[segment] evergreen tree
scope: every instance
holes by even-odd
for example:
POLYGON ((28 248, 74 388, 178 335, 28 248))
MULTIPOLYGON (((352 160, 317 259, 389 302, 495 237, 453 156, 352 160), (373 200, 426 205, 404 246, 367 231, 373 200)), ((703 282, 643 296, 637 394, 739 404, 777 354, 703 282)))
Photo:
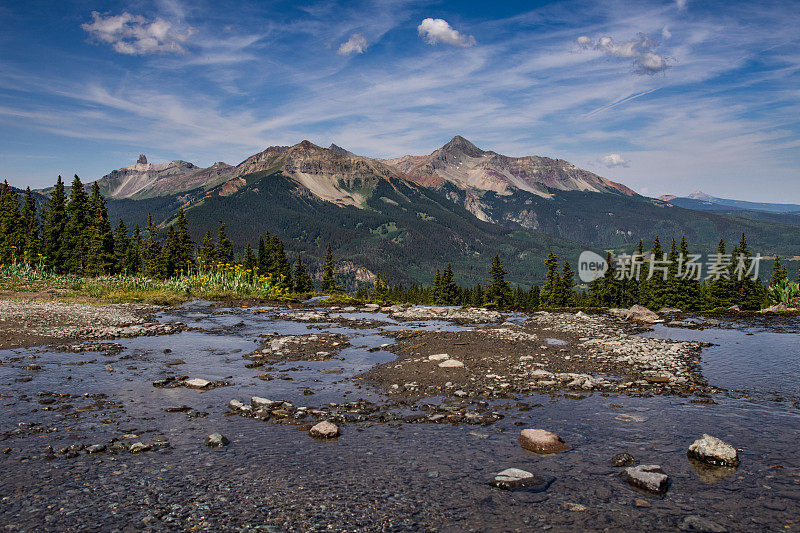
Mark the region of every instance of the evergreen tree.
POLYGON ((540 307, 540 287, 537 285, 532 285, 528 291, 527 300, 527 309, 535 309, 540 307))
POLYGON ((23 203, 21 218, 22 231, 21 242, 23 249, 23 254, 30 263, 37 262, 38 254, 40 253, 39 230, 39 225, 37 217, 35 200, 29 186, 26 190, 23 203))
POLYGON ((134 228, 132 236, 130 240, 130 245, 126 254, 124 266, 124 272, 130 275, 140 274, 143 270, 142 261, 142 252, 143 244, 140 227, 137 224, 134 228))
POLYGON ((788 278, 788 271, 782 264, 780 257, 776 255, 774 260, 773 267, 773 271, 770 283, 770 286, 774 286, 778 284, 782 281, 788 278))
POLYGON ((589 305, 597 307, 612 307, 620 305, 620 282, 616 278, 616 266, 612 259, 611 253, 607 252, 606 262, 608 266, 602 277, 591 282, 589 286, 589 296, 588 301, 589 305))
POLYGON ((259 269, 264 275, 272 273, 272 260, 269 251, 267 247, 267 243, 271 243, 271 235, 267 232, 266 235, 259 239, 258 252, 257 256, 259 269))
POLYGON ((639 297, 639 302, 645 307, 657 309, 663 306, 664 291, 666 284, 665 273, 663 269, 664 265, 664 254, 658 235, 654 240, 648 257, 643 266, 646 271, 646 275, 640 284, 639 297))
POLYGON ((433 302, 436 304, 443 304, 442 298, 443 300, 441 277, 441 273, 438 267, 436 269, 435 278, 433 286, 433 302))
POLYGON ((567 307, 575 305, 574 278, 574 274, 568 261, 563 266, 560 282, 557 289, 558 299, 558 306, 567 307))
POLYGON ((225 224, 220 219, 219 223, 216 241, 215 257, 216 261, 227 265, 233 261, 232 242, 228 239, 226 232, 225 224))
POLYGON ((113 271, 115 261, 114 246, 114 239, 107 213, 105 201, 100 193, 98 183, 94 182, 92 188, 92 195, 89 203, 90 209, 90 223, 87 233, 87 245, 88 255, 86 259, 86 273, 95 276, 113 271))
POLYGON ((312 279, 301 257, 299 257, 295 264, 293 279, 294 285, 294 291, 298 293, 304 293, 313 292, 314 288, 312 279))
MULTIPOLYGON (((728 272, 709 272, 709 278, 706 285, 706 304, 708 308, 727 307, 734 305, 733 285, 730 279, 730 272, 728 268, 728 272)), ((716 255, 715 262, 721 265, 728 263, 727 259, 725 242, 721 239, 718 246, 718 251, 716 255)))
POLYGON ((383 302, 387 301, 389 289, 385 277, 378 275, 376 277, 372 292, 370 296, 370 300, 374 302, 383 302))
POLYGON ((188 223, 182 206, 179 210, 178 217, 176 224, 175 234, 174 254, 173 258, 176 268, 180 272, 184 272, 188 273, 194 263, 193 251, 194 249, 194 244, 191 239, 188 228, 188 223))
POLYGON ((132 274, 128 269, 128 265, 126 261, 131 243, 128 234, 128 230, 122 219, 119 219, 118 223, 115 227, 114 232, 114 251, 115 271, 125 274, 132 274))
POLYGON ((324 259, 323 274, 321 282, 321 292, 326 293, 330 293, 337 292, 338 289, 335 281, 333 264, 332 251, 330 244, 328 244, 324 259))
POLYGON ((61 247, 64 259, 64 270, 70 273, 82 275, 87 271, 87 260, 89 256, 88 241, 91 218, 91 210, 88 196, 79 177, 75 175, 72 183, 68 202, 66 207, 68 219, 64 227, 63 237, 61 243, 61 247))
POLYGON ((143 274, 148 277, 155 278, 163 277, 164 266, 162 262, 163 258, 161 252, 162 245, 158 237, 157 230, 150 213, 148 213, 148 223, 146 229, 146 235, 142 244, 142 252, 143 274))
POLYGON ((676 307, 684 311, 696 311, 701 309, 704 299, 703 297, 701 283, 694 274, 687 269, 690 254, 687 239, 683 235, 679 248, 679 258, 683 257, 683 264, 677 273, 679 288, 679 296, 676 302, 676 307))
POLYGON ((542 287, 540 293, 540 306, 545 307, 554 307, 558 305, 559 295, 559 287, 561 284, 561 278, 558 271, 559 264, 557 255, 551 251, 545 259, 544 263, 547 268, 545 284, 542 287))
POLYGON ((43 221, 41 247, 45 260, 46 265, 58 272, 64 272, 66 257, 66 250, 61 246, 67 219, 65 190, 61 175, 59 176, 51 193, 49 201, 42 216, 43 221))
POLYGON ((19 209, 19 199, 17 195, 7 182, 6 180, 0 188, 0 264, 9 263, 14 259, 23 260, 23 241, 21 231, 21 221, 19 209))
POLYGON ((207 231, 202 242, 198 255, 202 267, 206 269, 213 269, 216 258, 216 250, 215 243, 210 231, 207 231))
POLYGON ((246 245, 244 257, 242 263, 242 267, 245 272, 247 276, 248 280, 252 281, 256 272, 258 264, 256 256, 250 244, 249 243, 246 245))
POLYGON ((660 297, 659 307, 678 308, 681 297, 681 283, 678 277, 678 262, 679 257, 678 246, 676 240, 672 239, 669 253, 666 259, 669 261, 667 275, 660 297))
POLYGON ((486 304, 493 307, 504 308, 508 307, 511 302, 511 291, 505 279, 506 272, 503 267, 499 259, 499 255, 495 255, 489 271, 489 285, 486 290, 485 295, 486 304))
POLYGON ((743 233, 741 239, 733 254, 733 259, 735 266, 731 281, 733 286, 734 304, 739 305, 742 310, 757 310, 761 308, 761 304, 764 297, 764 288, 758 279, 753 279, 755 272, 754 260, 750 257, 752 253, 745 235, 743 233))
POLYGON ((293 286, 291 276, 291 269, 285 251, 284 245, 277 235, 272 236, 272 244, 271 246, 273 259, 272 262, 272 273, 276 276, 279 281, 278 286, 291 291, 293 286))
POLYGON ((454 305, 458 303, 460 299, 460 289, 454 280, 454 276, 451 265, 449 263, 441 275, 440 283, 441 299, 445 305, 454 305))

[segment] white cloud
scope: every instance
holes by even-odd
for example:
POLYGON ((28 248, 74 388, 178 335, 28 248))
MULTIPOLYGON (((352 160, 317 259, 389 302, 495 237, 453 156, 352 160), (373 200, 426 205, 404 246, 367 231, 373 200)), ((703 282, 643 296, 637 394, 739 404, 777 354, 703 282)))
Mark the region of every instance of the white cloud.
POLYGON ((465 35, 452 28, 448 22, 442 19, 425 18, 420 24, 417 29, 420 36, 429 44, 434 45, 440 42, 446 44, 464 47, 470 47, 475 45, 476 41, 474 37, 465 35))
POLYGON ((616 153, 611 153, 600 158, 600 162, 608 168, 621 167, 626 167, 629 165, 629 161, 625 160, 620 154, 616 153))
POLYGON ((141 15, 133 15, 127 12, 117 15, 105 15, 92 11, 92 22, 82 24, 81 27, 94 38, 100 42, 112 45, 113 49, 119 53, 129 55, 141 55, 159 53, 181 53, 185 52, 183 45, 195 31, 189 27, 182 31, 174 28, 172 23, 160 18, 149 21, 141 15))
POLYGON ((367 50, 367 39, 361 34, 354 32, 347 41, 341 44, 337 52, 339 55, 348 55, 354 53, 362 54, 367 50))
POLYGON ((676 5, 680 11, 686 9, 688 2, 688 0, 676 0, 676 5))
MULTIPOLYGON (((660 44, 643 33, 639 33, 635 39, 619 42, 608 36, 602 37, 594 44, 593 48, 602 52, 607 56, 625 59, 633 59, 634 69, 635 74, 654 74, 664 71, 669 68, 668 60, 663 56, 652 51, 660 44)), ((584 50, 592 48, 592 40, 588 36, 582 35, 576 39, 577 44, 584 50)), ((666 26, 661 33, 671 36, 666 26)))
POLYGON ((661 34, 664 39, 670 39, 672 36, 672 34, 667 26, 664 26, 662 29, 661 34))

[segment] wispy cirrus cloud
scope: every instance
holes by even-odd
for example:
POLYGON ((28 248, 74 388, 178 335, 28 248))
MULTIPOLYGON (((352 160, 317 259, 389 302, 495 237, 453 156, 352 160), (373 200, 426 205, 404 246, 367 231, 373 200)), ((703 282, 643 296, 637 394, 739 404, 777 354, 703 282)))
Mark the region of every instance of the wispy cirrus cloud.
POLYGON ((93 38, 102 43, 109 44, 119 53, 129 55, 137 55, 161 53, 185 53, 184 45, 195 31, 191 26, 179 30, 173 23, 161 18, 149 20, 140 15, 133 15, 127 12, 118 15, 102 14, 94 10, 91 14, 93 20, 80 26, 93 38))
POLYGON ((465 47, 471 47, 478 43, 473 36, 463 34, 453 28, 447 21, 443 19, 425 18, 419 25, 417 29, 420 36, 429 44, 434 45, 440 43, 456 46, 465 47))

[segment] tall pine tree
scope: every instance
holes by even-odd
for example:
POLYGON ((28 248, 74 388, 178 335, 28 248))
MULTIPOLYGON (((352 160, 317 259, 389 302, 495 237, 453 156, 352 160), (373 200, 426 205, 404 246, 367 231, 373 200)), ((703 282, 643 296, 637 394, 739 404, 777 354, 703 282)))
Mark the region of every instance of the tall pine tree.
POLYGON ((41 252, 45 257, 45 264, 59 273, 64 271, 66 260, 66 250, 61 246, 67 220, 65 188, 61 176, 58 176, 57 181, 51 193, 48 203, 42 216, 42 227, 41 252))

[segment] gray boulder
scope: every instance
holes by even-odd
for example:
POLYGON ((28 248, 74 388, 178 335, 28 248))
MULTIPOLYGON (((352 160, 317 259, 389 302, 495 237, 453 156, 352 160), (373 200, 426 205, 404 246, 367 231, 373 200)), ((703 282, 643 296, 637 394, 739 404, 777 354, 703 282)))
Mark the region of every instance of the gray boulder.
POLYGON ((691 444, 687 452, 689 457, 711 465, 726 467, 735 467, 739 465, 739 460, 737 450, 732 446, 717 438, 704 433, 702 438, 695 441, 691 444))
POLYGON ((628 482, 632 486, 641 490, 655 494, 664 494, 667 490, 669 481, 669 477, 665 474, 659 465, 640 465, 638 466, 625 468, 619 475, 628 482))

